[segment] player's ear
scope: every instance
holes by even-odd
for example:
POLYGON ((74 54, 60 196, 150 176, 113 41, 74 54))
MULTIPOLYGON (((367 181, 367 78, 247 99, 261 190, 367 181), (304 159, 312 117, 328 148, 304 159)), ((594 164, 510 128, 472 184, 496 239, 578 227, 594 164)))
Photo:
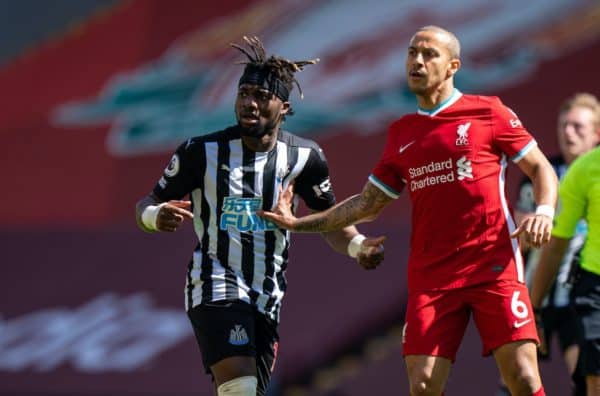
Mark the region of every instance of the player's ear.
POLYGON ((282 103, 281 115, 283 115, 287 114, 290 108, 290 102, 286 101, 282 103))
POLYGON ((455 58, 450 60, 449 65, 447 71, 447 78, 451 77, 459 70, 461 66, 461 62, 459 59, 455 58))

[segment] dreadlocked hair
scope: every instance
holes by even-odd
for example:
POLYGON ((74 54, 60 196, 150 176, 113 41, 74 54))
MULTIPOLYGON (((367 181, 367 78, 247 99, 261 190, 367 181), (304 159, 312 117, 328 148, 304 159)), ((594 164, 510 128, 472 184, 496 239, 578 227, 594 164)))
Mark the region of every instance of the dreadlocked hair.
POLYGON ((296 79, 294 75, 297 71, 302 71, 305 66, 315 64, 320 61, 318 58, 309 60, 299 61, 292 61, 278 56, 272 55, 267 58, 266 50, 259 38, 255 36, 251 37, 243 36, 243 39, 248 48, 232 43, 230 45, 246 55, 249 60, 236 62, 238 64, 243 64, 268 69, 275 77, 283 82, 288 88, 290 92, 294 84, 298 87, 300 97, 303 98, 303 93, 299 83, 296 79))

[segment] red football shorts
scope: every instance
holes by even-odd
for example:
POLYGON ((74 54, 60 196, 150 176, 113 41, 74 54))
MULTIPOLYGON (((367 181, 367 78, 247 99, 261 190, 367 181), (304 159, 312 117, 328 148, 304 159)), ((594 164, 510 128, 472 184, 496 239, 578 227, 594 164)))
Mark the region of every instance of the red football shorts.
POLYGON ((403 340, 403 355, 424 355, 445 357, 453 361, 465 332, 471 313, 479 332, 483 346, 483 355, 487 357, 494 349, 511 342, 521 340, 530 340, 539 343, 534 316, 526 286, 516 281, 500 281, 468 287, 448 290, 409 293, 403 340))

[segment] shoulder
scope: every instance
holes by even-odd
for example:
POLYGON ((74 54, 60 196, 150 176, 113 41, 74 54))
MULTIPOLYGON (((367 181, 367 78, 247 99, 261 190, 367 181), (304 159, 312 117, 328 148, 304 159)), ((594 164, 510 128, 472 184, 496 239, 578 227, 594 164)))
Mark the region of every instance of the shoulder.
POLYGON ((507 108, 502 102, 499 97, 495 96, 476 95, 470 94, 463 94, 460 102, 460 106, 472 109, 476 109, 485 110, 491 112, 500 108, 507 108))
POLYGON ((400 135, 406 132, 414 129, 414 125, 425 121, 429 119, 429 116, 426 116, 414 113, 404 115, 398 119, 389 124, 388 131, 389 134, 400 135))
POLYGON ((180 145, 180 149, 184 151, 195 151, 203 147, 207 143, 225 141, 239 139, 240 137, 239 131, 234 127, 230 127, 219 131, 211 132, 206 134, 197 136, 190 138, 184 142, 180 145))
POLYGON ((288 146, 293 147, 297 147, 315 149, 320 149, 320 146, 314 141, 310 139, 300 137, 296 135, 284 130, 279 130, 278 140, 284 143, 288 146))

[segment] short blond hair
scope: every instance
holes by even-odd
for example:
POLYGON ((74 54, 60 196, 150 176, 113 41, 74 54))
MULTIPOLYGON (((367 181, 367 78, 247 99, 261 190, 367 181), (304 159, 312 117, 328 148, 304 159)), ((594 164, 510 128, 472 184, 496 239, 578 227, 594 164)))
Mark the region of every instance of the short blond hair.
POLYGON ((570 97, 561 104, 559 112, 561 115, 569 111, 574 108, 586 108, 591 110, 594 118, 593 122, 596 127, 600 127, 600 103, 595 95, 588 93, 577 93, 570 97))

